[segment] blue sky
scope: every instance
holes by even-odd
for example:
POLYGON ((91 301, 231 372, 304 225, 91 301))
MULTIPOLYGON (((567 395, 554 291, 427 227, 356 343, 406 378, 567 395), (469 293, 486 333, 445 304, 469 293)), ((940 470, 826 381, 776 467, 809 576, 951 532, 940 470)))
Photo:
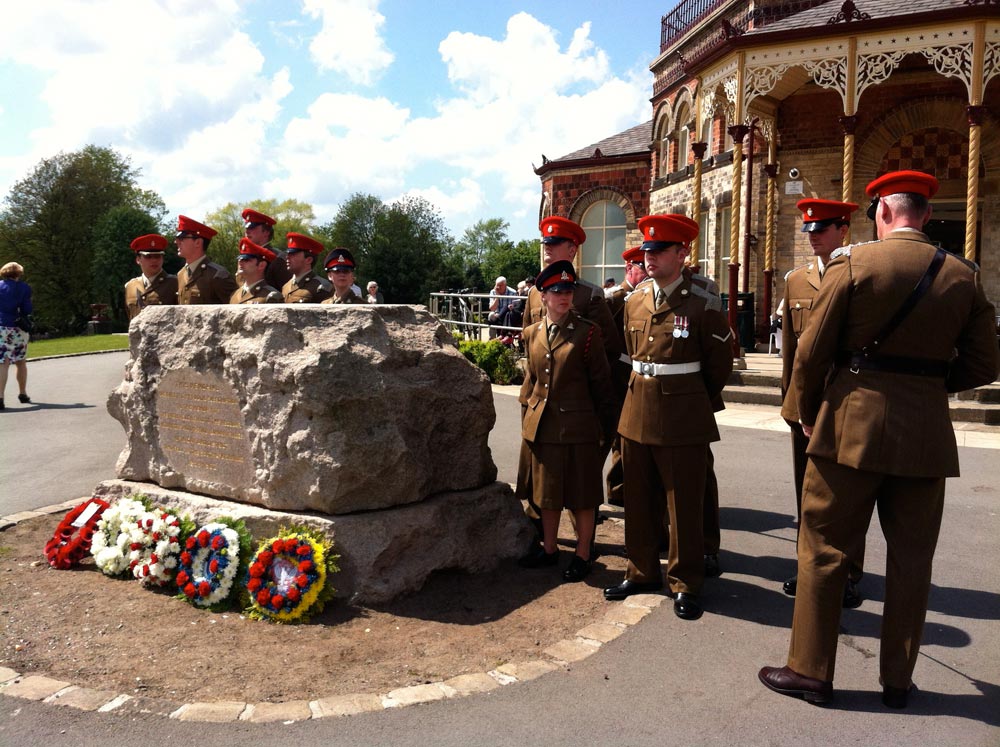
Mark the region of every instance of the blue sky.
POLYGON ((660 18, 675 2, 640 1, 625 4, 562 0, 281 0, 38 0, 6 6, 0 32, 0 194, 4 195, 43 158, 92 144, 114 147, 142 170, 141 185, 162 195, 171 213, 201 217, 227 203, 259 198, 300 199, 313 205, 320 223, 332 218, 341 202, 355 192, 374 193, 386 201, 414 193, 437 205, 456 238, 476 220, 499 216, 510 222, 512 239, 536 236, 540 184, 532 169, 544 153, 554 158, 649 119, 652 77, 647 68, 658 52, 660 18))

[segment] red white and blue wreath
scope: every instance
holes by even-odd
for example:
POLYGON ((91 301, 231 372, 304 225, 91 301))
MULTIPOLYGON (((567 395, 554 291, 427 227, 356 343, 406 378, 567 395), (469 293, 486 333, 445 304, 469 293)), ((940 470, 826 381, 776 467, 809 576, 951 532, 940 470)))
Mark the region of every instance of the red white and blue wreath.
POLYGON ((336 564, 336 556, 320 534, 305 528, 286 529, 282 528, 278 536, 263 541, 249 566, 246 587, 252 601, 247 611, 250 617, 284 623, 306 622, 312 615, 319 613, 335 592, 328 577, 339 569, 336 564))
POLYGON ((90 553, 93 537, 103 513, 110 505, 99 498, 92 498, 71 509, 60 522, 53 536, 45 545, 44 554, 50 566, 60 570, 67 570, 76 565, 90 553))
POLYGON ((163 587, 173 582, 176 571, 180 549, 180 539, 182 532, 182 523, 181 518, 158 507, 141 514, 136 520, 124 527, 128 535, 128 564, 133 576, 145 585, 163 587))
POLYGON ((223 609, 239 591, 239 585, 235 583, 241 567, 246 561, 250 553, 251 538, 243 522, 224 518, 200 528, 191 536, 186 539, 184 548, 180 553, 176 581, 182 597, 199 607, 223 609))

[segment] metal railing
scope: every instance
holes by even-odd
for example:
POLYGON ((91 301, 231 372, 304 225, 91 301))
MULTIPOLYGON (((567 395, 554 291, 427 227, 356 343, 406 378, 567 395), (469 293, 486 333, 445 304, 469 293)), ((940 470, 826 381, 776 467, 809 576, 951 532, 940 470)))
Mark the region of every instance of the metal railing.
MULTIPOLYGON (((430 294, 429 311, 452 329, 456 329, 468 339, 482 339, 482 329, 500 330, 507 336, 519 336, 523 328, 492 324, 488 322, 489 307, 491 299, 488 293, 477 293, 464 290, 453 292, 439 292, 430 294)), ((527 300, 523 297, 510 296, 511 300, 521 299, 527 300)))

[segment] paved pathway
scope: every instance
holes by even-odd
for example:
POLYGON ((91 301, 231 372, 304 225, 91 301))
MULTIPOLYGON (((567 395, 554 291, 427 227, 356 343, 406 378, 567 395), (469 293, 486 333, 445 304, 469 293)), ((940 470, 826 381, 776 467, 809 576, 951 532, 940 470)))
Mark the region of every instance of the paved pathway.
MULTIPOLYGON (((780 593, 780 582, 793 571, 794 535, 789 439, 773 407, 730 407, 720 418, 724 440, 715 448, 723 507, 723 576, 706 584, 706 615, 695 624, 677 620, 667 603, 590 657, 532 681, 503 687, 486 694, 341 718, 323 718, 294 723, 194 723, 143 715, 135 710, 104 714, 0 696, 0 744, 108 745, 207 740, 220 744, 293 740, 299 745, 699 745, 999 745, 1000 741, 1000 549, 1000 485, 996 453, 1000 434, 976 427, 961 432, 963 477, 950 481, 924 643, 914 679, 921 689, 905 712, 888 712, 876 697, 878 641, 885 553, 876 518, 869 536, 864 605, 843 615, 834 706, 822 709, 770 693, 755 681, 758 667, 784 660, 793 602, 780 593)), ((123 354, 34 363, 30 376, 32 397, 67 407, 66 412, 4 413, 0 421, 0 514, 76 497, 110 474, 122 441, 121 428, 102 412, 105 395, 119 378, 123 354)), ((518 404, 510 389, 496 389, 498 421, 490 442, 503 480, 512 480, 516 464, 518 404)), ((225 672, 225 657, 248 652, 220 652, 219 672, 225 672)))

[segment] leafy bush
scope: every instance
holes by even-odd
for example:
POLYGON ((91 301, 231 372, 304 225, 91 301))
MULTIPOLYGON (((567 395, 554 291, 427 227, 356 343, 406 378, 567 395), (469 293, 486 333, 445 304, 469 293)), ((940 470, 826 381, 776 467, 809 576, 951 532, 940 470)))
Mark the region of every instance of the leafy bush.
POLYGON ((463 340, 458 342, 459 350, 473 363, 483 370, 488 376, 492 383, 503 385, 519 383, 523 377, 520 369, 517 365, 515 353, 498 339, 494 339, 486 342, 478 340, 463 340))

